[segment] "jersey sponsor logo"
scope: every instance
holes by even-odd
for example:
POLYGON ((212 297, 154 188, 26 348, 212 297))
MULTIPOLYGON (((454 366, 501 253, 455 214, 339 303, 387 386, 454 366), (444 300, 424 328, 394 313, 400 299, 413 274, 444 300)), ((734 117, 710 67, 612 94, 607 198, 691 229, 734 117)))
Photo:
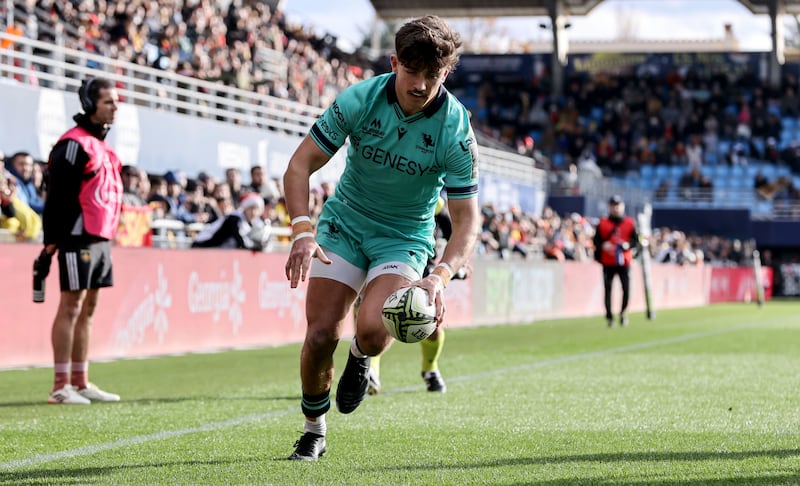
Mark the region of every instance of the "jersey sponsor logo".
POLYGON ((333 130, 331 126, 322 118, 317 120, 317 124, 325 135, 329 137, 333 141, 338 141, 339 136, 337 132, 333 130))
POLYGON ((359 150, 360 145, 361 141, 361 137, 356 135, 351 134, 349 137, 351 146, 353 147, 356 152, 360 151, 359 150))
POLYGON ((389 270, 393 269, 396 270, 400 267, 398 265, 394 264, 386 264, 380 269, 383 270, 389 270))
POLYGON ((433 138, 431 134, 423 133, 421 139, 421 144, 417 144, 416 148, 422 152, 428 154, 434 152, 433 147, 434 149, 435 143, 433 138))
POLYGON ((361 129, 362 133, 376 137, 380 138, 384 138, 385 134, 382 129, 382 124, 379 118, 374 118, 369 124, 368 126, 363 126, 361 129))
POLYGON ((472 168, 471 179, 477 179, 478 175, 479 157, 477 144, 473 138, 469 138, 464 141, 460 141, 459 144, 461 148, 464 152, 469 152, 472 160, 472 168))
POLYGON ((327 229, 325 232, 326 236, 333 240, 338 240, 339 236, 340 230, 336 224, 330 220, 327 224, 327 229))
POLYGON ((336 119, 337 124, 342 131, 347 132, 348 130, 348 125, 340 108, 337 102, 334 101, 330 108, 334 114, 336 119))
POLYGON ((412 176, 417 175, 421 176, 429 174, 439 170, 438 165, 434 163, 430 165, 425 165, 419 162, 409 159, 403 155, 395 154, 380 148, 370 145, 364 145, 360 151, 361 156, 366 160, 412 176))
POLYGON ((406 128, 404 127, 398 127, 397 130, 398 136, 398 140, 402 139, 403 137, 407 132, 406 128))

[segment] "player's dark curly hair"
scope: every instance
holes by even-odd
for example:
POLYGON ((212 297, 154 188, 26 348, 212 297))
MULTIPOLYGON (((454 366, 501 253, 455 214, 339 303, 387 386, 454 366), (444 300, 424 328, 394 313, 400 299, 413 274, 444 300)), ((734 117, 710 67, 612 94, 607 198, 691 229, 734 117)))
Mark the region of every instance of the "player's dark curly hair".
POLYGON ((460 37, 444 20, 437 16, 426 16, 408 22, 399 29, 395 37, 395 47, 397 57, 400 63, 411 69, 436 73, 446 68, 453 70, 459 59, 458 49, 461 45, 460 37))

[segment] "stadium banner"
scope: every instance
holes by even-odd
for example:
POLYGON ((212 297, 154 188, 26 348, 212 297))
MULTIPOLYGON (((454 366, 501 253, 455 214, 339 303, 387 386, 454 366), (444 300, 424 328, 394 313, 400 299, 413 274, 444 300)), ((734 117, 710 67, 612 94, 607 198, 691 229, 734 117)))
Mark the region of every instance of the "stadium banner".
MULTIPOLYGON (((597 316, 604 314, 602 276, 602 266, 593 263, 503 260, 504 261, 481 259, 474 262, 473 303, 473 321, 475 325, 532 322, 548 319, 597 316)), ((652 290, 653 305, 657 309, 698 307, 708 304, 707 288, 710 275, 710 267, 687 267, 665 264, 654 264, 652 270, 653 283, 652 290)), ((631 269, 631 292, 628 311, 643 312, 646 306, 641 271, 637 263, 631 269)), ((621 290, 616 279, 612 299, 614 309, 619 309, 621 302, 621 290)))
POLYGON ((473 262, 473 324, 478 325, 531 322, 560 316, 563 311, 563 289, 564 274, 566 266, 555 262, 523 262, 516 260, 478 259, 473 262))
MULTIPOLYGON (((115 286, 101 291, 99 304, 94 318, 90 359, 100 360, 212 351, 243 347, 261 347, 303 342, 306 327, 305 308, 306 285, 291 290, 285 276, 286 254, 212 249, 173 250, 138 247, 117 247, 113 249, 115 286)), ((595 263, 509 260, 475 258, 471 279, 453 281, 446 291, 446 326, 451 327, 521 323, 568 317, 599 316, 603 313, 601 267, 595 263)), ((10 311, 3 320, 7 331, 0 343, 0 368, 51 366, 50 333, 59 298, 58 270, 54 267, 46 281, 46 301, 38 305, 31 300, 31 265, 41 249, 38 244, 0 243, 0 304, 10 311)), ((711 277, 717 268, 654 264, 653 269, 653 298, 656 309, 704 306, 711 300, 711 289, 722 286, 719 279, 713 286, 711 277)), ((631 312, 644 311, 640 270, 631 270, 631 312)), ((747 292, 713 292, 713 299, 747 300, 747 292)), ((741 275, 737 281, 754 282, 752 268, 740 269, 741 275)), ((352 337, 352 328, 347 328, 344 338, 352 337)), ((769 272, 764 281, 772 281, 769 272)))
MULTIPOLYGON (((291 290, 285 275, 286 254, 277 253, 254 253, 249 251, 204 249, 180 250, 117 247, 113 249, 115 286, 101 291, 93 325, 90 359, 109 359, 171 354, 242 347, 271 346, 302 341, 305 333, 305 285, 291 290)), ((51 365, 50 330, 59 299, 58 271, 55 265, 46 281, 46 302, 41 304, 32 303, 31 265, 40 250, 39 245, 9 244, 0 246, 0 269, 5 277, 0 280, 0 298, 7 308, 14 308, 14 318, 6 316, 7 338, 0 340, 0 368, 45 365, 51 365)))
MULTIPOLYGON (((570 53, 565 68, 565 76, 608 74, 614 75, 627 74, 644 77, 649 76, 660 79, 668 78, 674 72, 684 73, 689 70, 711 76, 719 74, 738 77, 755 74, 761 79, 766 79, 765 68, 768 60, 769 52, 594 52, 590 53, 570 53)), ((467 86, 489 83, 495 86, 529 86, 548 74, 552 55, 548 53, 526 53, 522 54, 461 54, 458 68, 448 78, 448 87, 455 93, 467 86)), ((689 94, 700 99, 708 99, 710 91, 696 90, 689 94)), ((796 68, 788 64, 781 69, 789 74, 796 68)))
MULTIPOLYGON (((614 74, 630 74, 641 77, 649 76, 661 79, 668 78, 671 73, 691 71, 710 76, 719 74, 737 77, 750 74, 763 72, 762 66, 766 65, 768 52, 706 52, 618 53, 599 52, 591 53, 571 54, 565 70, 567 74, 585 73, 594 75, 599 73, 614 74)), ((697 98, 708 99, 712 94, 708 91, 695 90, 689 94, 697 98)))
MULTIPOLYGON (((665 264, 651 264, 652 279, 651 296, 654 309, 697 307, 708 304, 705 290, 708 279, 708 269, 701 267, 687 267, 665 264)), ((593 262, 583 264, 566 261, 564 273, 564 306, 562 317, 586 317, 604 314, 602 266, 593 262)), ((641 268, 638 262, 632 265, 630 272, 630 292, 628 312, 643 312, 647 309, 641 268)), ((622 294, 619 280, 615 278, 612 289, 612 309, 616 313, 620 309, 622 294)))
POLYGON ((446 306, 445 323, 446 327, 466 327, 472 325, 473 304, 472 283, 472 278, 465 280, 452 280, 445 291, 446 306))
MULTIPOLYGON (((753 268, 743 267, 723 267, 721 268, 712 268, 708 293, 709 303, 728 302, 748 302, 755 301, 757 296, 756 280, 753 268)), ((766 300, 770 299, 772 295, 773 268, 762 266, 761 270, 764 284, 764 295, 766 300)))

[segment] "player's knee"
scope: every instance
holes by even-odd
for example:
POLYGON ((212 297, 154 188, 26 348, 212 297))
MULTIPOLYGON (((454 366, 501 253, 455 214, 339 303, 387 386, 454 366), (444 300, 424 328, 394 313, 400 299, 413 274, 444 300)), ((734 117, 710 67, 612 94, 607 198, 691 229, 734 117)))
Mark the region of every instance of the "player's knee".
POLYGON ((384 351, 391 341, 392 339, 380 323, 380 327, 374 326, 364 326, 358 329, 357 336, 359 348, 366 354, 370 356, 376 356, 380 354, 384 351))
POLYGON ((310 348, 313 352, 319 352, 326 351, 333 352, 338 342, 339 338, 335 326, 311 326, 310 324, 305 340, 305 345, 310 348))

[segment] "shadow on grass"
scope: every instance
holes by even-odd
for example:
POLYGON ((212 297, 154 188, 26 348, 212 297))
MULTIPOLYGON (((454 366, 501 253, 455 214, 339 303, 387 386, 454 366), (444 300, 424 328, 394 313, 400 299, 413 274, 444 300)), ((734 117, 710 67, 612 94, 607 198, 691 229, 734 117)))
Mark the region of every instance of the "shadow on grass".
POLYGON ((0 472, 0 485, 9 484, 79 484, 104 483, 108 482, 110 474, 122 471, 140 469, 161 469, 167 467, 214 467, 239 464, 245 465, 250 462, 260 462, 261 458, 255 457, 251 459, 239 460, 230 459, 226 460, 211 460, 207 461, 195 460, 133 464, 127 464, 104 467, 72 468, 60 468, 38 469, 34 471, 6 472, 0 472))
POLYGON ((623 484, 627 486, 692 486, 753 485, 761 486, 792 485, 797 484, 798 476, 791 474, 782 475, 729 477, 713 479, 684 480, 670 479, 652 480, 654 479, 640 480, 633 479, 624 481, 601 479, 594 479, 577 481, 573 479, 522 482, 500 483, 494 484, 506 486, 535 486, 539 485, 558 486, 573 486, 577 484, 623 484))
MULTIPOLYGON (((552 456, 493 460, 482 462, 463 462, 456 464, 431 464, 430 468, 441 469, 479 469, 495 467, 520 467, 536 465, 562 464, 584 462, 610 463, 639 462, 715 461, 719 460, 736 461, 760 457, 764 458, 783 459, 800 457, 800 448, 793 449, 780 449, 730 452, 705 451, 693 452, 626 452, 595 454, 577 454, 558 456, 552 456)), ((405 466, 385 467, 380 470, 419 470, 419 464, 405 466)), ((671 480, 667 482, 657 482, 647 481, 647 484, 698 484, 692 481, 683 482, 671 480)), ((781 476, 769 476, 769 484, 781 483, 781 476)), ((699 481, 705 484, 720 484, 713 480, 699 481)), ((790 476, 795 482, 800 480, 800 476, 790 476)), ((570 484, 570 482, 562 483, 552 483, 548 481, 548 484, 570 484)), ((728 480, 719 479, 723 483, 728 480)), ((526 484, 542 484, 534 482, 526 484)), ((635 482, 627 484, 641 484, 635 482)))
MULTIPOLYGON (((265 396, 243 397, 217 396, 200 396, 180 397, 158 398, 141 398, 133 400, 128 400, 124 398, 119 402, 96 403, 95 406, 114 406, 127 404, 144 405, 179 403, 187 402, 244 401, 254 401, 258 402, 271 401, 300 401, 301 397, 297 395, 295 396, 281 396, 273 397, 265 396)), ((4 402, 0 402, 0 408, 40 406, 55 406, 55 405, 47 403, 46 398, 42 400, 32 401, 4 402)))

